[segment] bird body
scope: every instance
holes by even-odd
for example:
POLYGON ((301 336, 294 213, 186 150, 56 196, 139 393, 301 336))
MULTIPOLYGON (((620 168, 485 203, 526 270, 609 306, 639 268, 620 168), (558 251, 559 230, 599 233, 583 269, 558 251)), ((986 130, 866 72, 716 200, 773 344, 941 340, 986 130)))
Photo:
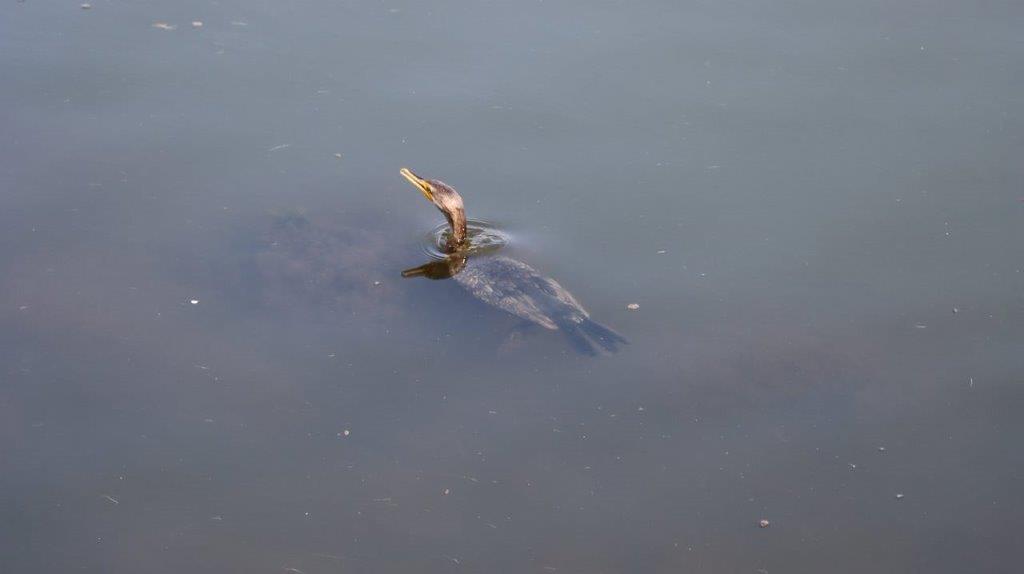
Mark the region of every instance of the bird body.
POLYGON ((592 320, 589 314, 570 292, 553 279, 542 275, 530 266, 520 261, 504 256, 484 256, 469 259, 461 270, 452 278, 474 297, 483 302, 520 318, 548 329, 561 331, 577 349, 584 354, 593 355, 600 349, 614 353, 626 340, 610 329, 592 320))
POLYGON ((454 276, 454 280, 476 298, 483 302, 551 330, 559 329, 554 318, 564 318, 570 322, 588 318, 588 314, 570 293, 554 280, 543 276, 527 264, 504 256, 472 258, 461 271, 454 276))

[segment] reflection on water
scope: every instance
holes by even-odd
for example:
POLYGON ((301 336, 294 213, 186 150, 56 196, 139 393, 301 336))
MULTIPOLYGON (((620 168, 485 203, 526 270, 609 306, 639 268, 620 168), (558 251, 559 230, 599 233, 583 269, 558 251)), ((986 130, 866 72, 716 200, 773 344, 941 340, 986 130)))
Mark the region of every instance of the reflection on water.
POLYGON ((1024 329, 1020 142, 1023 116, 1019 3, 764 2, 274 3, 185 1, 173 3, 8 2, 0 11, 0 572, 168 573, 277 572, 1012 572, 1019 564, 1022 368, 1024 329), (614 355, 581 358, 556 330, 519 336, 519 320, 456 287, 475 265, 503 258, 529 264, 539 277, 551 276, 631 341, 614 355), (425 260, 423 236, 436 240, 436 215, 394 170, 405 163, 452 178, 471 202, 471 213, 501 221, 500 250, 470 257, 450 281, 405 280, 397 271, 425 260))
POLYGON ((440 280, 452 278, 464 269, 469 258, 467 253, 460 252, 448 255, 440 259, 432 260, 422 265, 408 269, 402 271, 401 275, 405 278, 422 277, 433 280, 440 280))

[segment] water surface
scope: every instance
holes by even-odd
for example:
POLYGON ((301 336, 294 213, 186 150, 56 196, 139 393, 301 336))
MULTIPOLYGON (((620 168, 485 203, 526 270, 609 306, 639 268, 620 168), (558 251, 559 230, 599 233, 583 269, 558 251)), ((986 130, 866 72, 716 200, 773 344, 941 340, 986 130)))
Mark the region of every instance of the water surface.
POLYGON ((887 572, 1014 572, 1020 563, 1024 309, 1024 190, 1024 49, 1019 32, 1024 10, 1015 2, 403 2, 92 2, 26 1, 0 6, 0 570, 6 572, 887 572), (453 281, 402 280, 400 270, 424 263, 423 241, 441 218, 396 172, 402 165, 452 184, 465 195, 470 217, 491 221, 512 239, 502 251, 555 278, 632 344, 611 357, 579 357, 555 332, 510 338, 517 321, 467 297, 453 281))

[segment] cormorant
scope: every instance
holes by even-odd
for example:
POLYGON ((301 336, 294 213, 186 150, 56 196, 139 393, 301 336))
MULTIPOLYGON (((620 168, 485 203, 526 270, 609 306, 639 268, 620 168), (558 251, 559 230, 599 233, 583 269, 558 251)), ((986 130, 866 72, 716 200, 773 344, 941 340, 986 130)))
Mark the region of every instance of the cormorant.
POLYGON ((452 278, 472 295, 482 301, 527 321, 551 330, 560 330, 580 352, 594 356, 600 350, 615 352, 620 345, 627 342, 621 335, 591 319, 588 313, 572 294, 553 279, 543 276, 527 264, 505 256, 475 256, 470 253, 467 238, 467 224, 462 197, 452 187, 438 180, 421 178, 405 167, 399 172, 441 211, 451 229, 443 246, 447 257, 403 272, 403 277, 421 276, 433 279, 452 278))

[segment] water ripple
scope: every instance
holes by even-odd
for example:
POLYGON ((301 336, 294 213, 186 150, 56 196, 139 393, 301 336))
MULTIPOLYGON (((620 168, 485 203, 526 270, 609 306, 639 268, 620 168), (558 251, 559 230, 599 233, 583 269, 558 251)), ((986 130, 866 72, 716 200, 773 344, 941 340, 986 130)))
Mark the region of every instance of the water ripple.
MULTIPOLYGON (((498 228, 491 223, 483 220, 469 219, 467 223, 467 236, 469 243, 468 254, 478 254, 497 250, 507 245, 510 241, 508 234, 498 228)), ((444 246, 451 232, 448 224, 442 224, 427 233, 422 243, 425 254, 434 259, 442 259, 447 255, 444 251, 444 246)))

